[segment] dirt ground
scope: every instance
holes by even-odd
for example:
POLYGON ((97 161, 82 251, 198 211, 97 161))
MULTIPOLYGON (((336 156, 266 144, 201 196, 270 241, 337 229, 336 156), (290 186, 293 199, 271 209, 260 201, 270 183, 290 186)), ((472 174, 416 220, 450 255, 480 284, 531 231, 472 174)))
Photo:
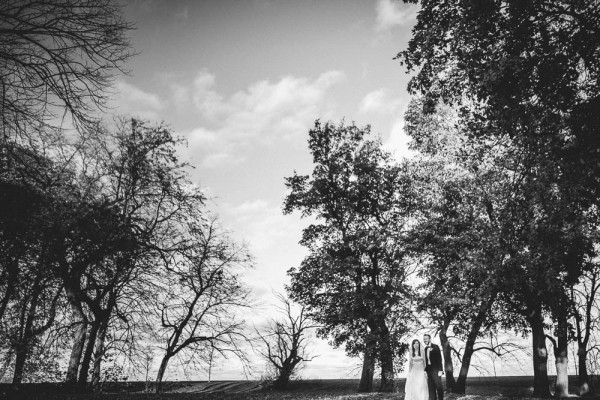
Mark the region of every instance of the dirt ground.
MULTIPOLYGON (((307 400, 329 400, 360 399, 403 400, 405 379, 396 380, 396 393, 357 393, 358 380, 339 379, 341 380, 303 380, 292 382, 286 391, 274 391, 263 388, 258 381, 166 382, 164 388, 164 394, 144 393, 145 386, 144 382, 134 382, 111 384, 105 384, 103 393, 74 393, 58 384, 26 384, 17 392, 11 392, 8 385, 0 385, 0 398, 5 399, 60 400, 122 400, 126 399, 139 400, 154 400, 171 399, 175 400, 234 399, 307 400)), ((466 395, 446 394, 445 400, 471 400, 530 399, 532 394, 532 377, 509 377, 469 378, 466 395)), ((576 393, 576 377, 571 377, 572 393, 576 393)))

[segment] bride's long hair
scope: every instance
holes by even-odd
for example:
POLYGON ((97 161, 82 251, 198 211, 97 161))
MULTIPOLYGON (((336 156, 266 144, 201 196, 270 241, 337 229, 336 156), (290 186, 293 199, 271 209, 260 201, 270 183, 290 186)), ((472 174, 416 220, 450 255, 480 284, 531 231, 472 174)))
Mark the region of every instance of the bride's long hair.
POLYGON ((421 354, 421 344, 419 340, 418 339, 414 339, 411 344, 411 351, 412 357, 414 357, 416 356, 415 351, 414 344, 417 343, 419 344, 418 349, 418 355, 420 358, 421 354))

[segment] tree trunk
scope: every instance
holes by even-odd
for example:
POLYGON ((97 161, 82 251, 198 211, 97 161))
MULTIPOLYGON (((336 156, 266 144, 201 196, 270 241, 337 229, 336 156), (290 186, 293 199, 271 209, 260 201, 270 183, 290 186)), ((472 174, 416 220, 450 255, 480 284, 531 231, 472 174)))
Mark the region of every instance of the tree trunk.
POLYGON ((562 312, 558 319, 557 345, 555 351, 555 362, 557 374, 555 389, 555 397, 568 397, 568 324, 566 315, 562 312))
POLYGON ((169 353, 165 354, 162 360, 157 374, 156 383, 156 390, 155 388, 156 393, 160 393, 162 390, 162 381, 169 361, 171 357, 172 356, 169 353))
POLYGON ((0 301, 0 321, 2 320, 9 301, 16 287, 18 271, 18 260, 11 260, 6 266, 5 271, 8 276, 7 281, 6 289, 3 294, 2 298, 0 301))
POLYGON ((98 390, 100 382, 101 362, 104 355, 104 343, 106 335, 108 324, 108 318, 105 318, 102 322, 98 333, 94 355, 93 369, 91 383, 92 388, 96 391, 98 390))
POLYGON ((587 368, 587 357, 586 344, 579 343, 578 348, 578 373, 579 395, 584 396, 593 394, 593 388, 591 380, 590 380, 587 368))
POLYGON ((359 384, 358 391, 362 393, 367 392, 371 392, 373 389, 373 380, 375 365, 375 344, 372 339, 368 339, 365 351, 363 357, 363 364, 360 382, 359 384))
POLYGON ((24 315, 26 312, 26 318, 22 327, 22 331, 19 338, 19 341, 16 346, 15 353, 16 357, 12 385, 16 386, 21 384, 23 375, 24 368, 29 352, 32 340, 35 335, 33 326, 36 315, 39 296, 41 289, 39 285, 40 278, 38 276, 32 288, 32 295, 28 311, 27 308, 28 302, 27 298, 22 305, 24 315))
POLYGON ((489 298, 482 303, 481 304, 473 322, 466 341, 464 353, 462 359, 461 367, 458 378, 455 385, 454 390, 455 393, 464 394, 466 390, 466 382, 474 349, 475 343, 481 328, 492 305, 496 298, 496 294, 492 293, 489 298))
POLYGON ((537 307, 533 312, 529 319, 532 332, 533 367, 534 373, 534 388, 533 397, 551 397, 547 369, 547 364, 548 354, 546 346, 546 338, 543 323, 543 318, 541 312, 541 308, 537 307))
POLYGON ((381 367, 381 380, 378 392, 394 392, 394 371, 393 352, 389 330, 383 318, 381 318, 379 322, 380 343, 379 350, 380 348, 379 355, 381 367))
POLYGON ((72 309, 73 315, 75 321, 74 325, 77 326, 74 337, 73 345, 69 361, 66 377, 66 382, 73 384, 77 383, 77 374, 80 362, 86 339, 87 329, 87 319, 72 289, 66 286, 65 290, 72 309))
POLYGON ((14 371, 12 383, 13 386, 17 386, 21 384, 22 380, 25 363, 27 357, 28 349, 28 345, 24 343, 15 346, 15 353, 16 357, 15 358, 14 371))
POLYGON ((284 389, 287 385, 289 382, 293 369, 286 365, 284 365, 282 369, 279 371, 279 375, 277 378, 274 382, 273 386, 278 389, 284 389))
MULTIPOLYGON (((56 304, 62 291, 62 287, 58 289, 51 303, 51 307, 49 311, 47 321, 43 324, 37 327, 33 326, 38 314, 38 304, 43 288, 40 284, 41 277, 37 276, 32 291, 32 296, 27 313, 27 317, 23 324, 22 332, 16 345, 15 353, 16 355, 13 379, 13 385, 19 385, 22 381, 24 367, 28 358, 34 338, 49 329, 52 325, 54 321, 56 312, 56 304)), ((27 306, 27 299, 22 306, 24 314, 27 306)))
POLYGON ((462 359, 461 367, 458 378, 454 386, 454 393, 461 394, 465 394, 466 390, 466 382, 470 365, 471 359, 474 352, 474 341, 469 337, 466 343, 462 359))
POLYGON ((450 323, 450 318, 446 317, 442 326, 439 333, 440 343, 442 348, 442 352, 444 360, 444 368, 446 379, 446 387, 447 391, 451 392, 455 391, 454 390, 455 381, 453 373, 454 372, 453 367, 452 359, 451 346, 447 336, 447 331, 449 327, 450 323))
POLYGON ((87 343, 81 364, 79 372, 79 377, 78 382, 81 387, 85 387, 86 386, 89 373, 89 370, 94 348, 96 344, 97 335, 101 321, 98 321, 98 317, 95 317, 95 320, 91 322, 90 332, 89 333, 87 343))

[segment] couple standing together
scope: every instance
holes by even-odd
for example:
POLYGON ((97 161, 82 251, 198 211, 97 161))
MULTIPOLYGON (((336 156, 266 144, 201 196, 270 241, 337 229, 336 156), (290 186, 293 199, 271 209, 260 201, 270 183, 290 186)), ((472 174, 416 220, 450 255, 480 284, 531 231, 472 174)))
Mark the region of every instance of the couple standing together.
POLYGON ((443 400, 443 388, 441 378, 443 372, 442 361, 442 357, 439 346, 431 343, 431 337, 428 333, 423 336, 424 347, 418 339, 413 340, 409 353, 409 370, 405 388, 405 396, 404 400, 436 400, 437 393, 437 400, 443 400))

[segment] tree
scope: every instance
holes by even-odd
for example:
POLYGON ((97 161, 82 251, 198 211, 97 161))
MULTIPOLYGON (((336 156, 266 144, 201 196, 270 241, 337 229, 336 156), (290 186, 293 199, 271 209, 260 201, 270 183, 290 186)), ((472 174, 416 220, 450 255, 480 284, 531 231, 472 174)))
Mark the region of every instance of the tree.
POLYGON ((78 382, 86 386, 91 359, 94 359, 94 376, 91 381, 97 382, 103 351, 104 336, 115 317, 128 322, 128 315, 122 312, 131 308, 118 306, 142 280, 152 279, 156 272, 157 259, 168 257, 188 240, 179 234, 176 227, 192 215, 196 215, 205 198, 198 188, 190 184, 187 172, 188 165, 177 160, 176 148, 182 142, 173 136, 169 129, 161 125, 152 125, 143 121, 132 119, 118 121, 116 132, 96 135, 96 142, 89 141, 85 150, 97 166, 91 170, 89 179, 97 185, 101 184, 102 189, 97 195, 110 210, 118 223, 110 231, 114 235, 120 232, 118 241, 122 246, 115 256, 105 258, 101 268, 91 268, 83 272, 86 280, 95 284, 82 289, 85 293, 84 302, 93 317, 90 322, 90 336, 81 363, 78 382))
MULTIPOLYGON (((449 389, 458 393, 464 393, 472 356, 481 347, 475 348, 476 341, 504 320, 505 312, 495 312, 504 260, 508 249, 503 242, 497 210, 504 207, 512 189, 511 175, 501 164, 505 159, 505 144, 499 143, 492 146, 483 142, 469 141, 464 128, 457 124, 458 116, 455 109, 441 102, 429 113, 423 113, 424 99, 413 99, 405 115, 407 134, 412 137, 411 147, 417 152, 414 180, 421 183, 419 192, 421 208, 419 222, 414 225, 410 236, 411 250, 420 261, 419 273, 423 281, 419 292, 424 293, 418 300, 419 310, 424 311, 431 321, 436 324, 445 358, 446 381, 449 389), (452 358, 453 349, 448 339, 449 328, 458 337, 465 340, 458 380, 454 381, 452 358)), ((516 321, 511 314, 513 328, 517 326, 516 321)))
POLYGON ((240 282, 240 270, 251 266, 251 259, 245 248, 232 242, 221 229, 215 220, 204 221, 200 218, 191 216, 183 228, 190 239, 185 247, 164 262, 162 277, 162 290, 158 292, 156 305, 160 326, 157 333, 159 342, 164 351, 156 379, 156 392, 161 392, 163 378, 170 360, 174 357, 186 353, 199 354, 203 350, 211 348, 226 357, 230 352, 244 360, 244 353, 241 347, 242 342, 246 340, 245 329, 245 322, 239 314, 240 310, 250 306, 249 292, 240 282))
POLYGON ((289 191, 284 203, 284 214, 299 210, 303 216, 314 215, 318 222, 304 229, 302 243, 310 252, 299 268, 290 270, 292 281, 290 292, 293 299, 308 307, 310 317, 322 326, 317 333, 323 337, 332 336, 334 343, 346 343, 348 350, 364 352, 366 359, 376 353, 382 367, 380 391, 393 391, 394 357, 402 353, 401 337, 407 330, 406 324, 396 324, 397 331, 390 331, 390 321, 407 300, 408 290, 406 283, 407 271, 403 263, 405 250, 403 236, 414 208, 412 189, 404 167, 393 163, 390 155, 384 152, 379 141, 368 140, 369 128, 361 129, 355 126, 324 124, 317 121, 309 133, 309 149, 313 156, 314 168, 311 176, 295 174, 285 180, 289 191))
POLYGON ((569 288, 571 301, 573 305, 572 319, 574 323, 570 330, 570 335, 577 344, 578 368, 578 375, 579 395, 585 395, 593 393, 595 389, 592 384, 588 371, 588 355, 591 351, 591 344, 594 340, 594 334, 598 329, 600 321, 600 307, 598 303, 598 292, 600 289, 600 273, 599 266, 595 258, 587 261, 593 264, 591 268, 586 270, 582 276, 579 283, 569 288))
MULTIPOLYGON (((561 323, 560 352, 566 353, 566 309, 565 288, 579 276, 591 237, 580 209, 569 209, 568 195, 546 185, 549 176, 555 173, 556 163, 550 163, 532 173, 522 162, 522 152, 509 137, 493 139, 469 134, 474 124, 465 124, 463 119, 442 103, 433 108, 426 101, 414 100, 406 113, 406 129, 414 139, 413 146, 425 157, 417 161, 424 169, 427 184, 423 191, 424 222, 415 229, 416 251, 429 255, 427 281, 431 288, 423 306, 442 322, 440 332, 444 337, 451 321, 455 333, 464 335, 466 340, 461 371, 455 390, 463 391, 470 359, 481 328, 489 329, 499 325, 522 330, 522 318, 529 319, 535 348, 534 363, 539 373, 535 376, 545 376, 546 351, 543 312, 548 311, 561 323), (430 107, 423 113, 424 106, 430 107)), ((564 358, 559 358, 558 368, 566 365, 564 358)), ((469 105, 462 103, 462 111, 469 105)), ((567 375, 564 369, 561 378, 567 375)))
POLYGON ((427 97, 428 108, 432 109, 440 97, 461 106, 461 122, 470 128, 472 136, 494 139, 511 138, 518 152, 523 188, 520 202, 528 204, 522 210, 523 221, 514 221, 522 226, 524 237, 544 239, 543 246, 520 239, 521 247, 510 252, 513 259, 526 256, 531 275, 519 277, 529 312, 534 347, 535 395, 549 396, 546 366, 547 354, 542 314, 547 311, 560 322, 560 346, 559 390, 566 390, 566 315, 569 305, 564 296, 564 282, 561 278, 550 282, 542 280, 545 275, 540 264, 551 265, 557 276, 566 273, 568 282, 575 282, 584 252, 571 235, 577 228, 566 234, 574 262, 566 260, 553 247, 550 232, 561 232, 559 226, 571 230, 570 218, 576 218, 597 202, 598 174, 598 144, 595 133, 600 121, 590 110, 597 108, 600 101, 598 81, 597 43, 600 9, 590 2, 545 2, 540 0, 528 2, 492 1, 424 2, 408 48, 397 56, 410 69, 419 69, 409 85, 411 92, 420 92, 427 97), (550 251, 541 257, 523 252, 531 246, 550 251), (471 100, 476 107, 464 106, 464 98, 471 100), (541 296, 544 292, 553 294, 547 297, 541 296))
POLYGON ((273 384, 274 388, 285 388, 291 378, 295 376, 302 364, 313 360, 314 356, 307 355, 307 332, 319 326, 312 323, 306 314, 306 308, 301 306, 298 312, 294 312, 292 301, 280 294, 275 295, 280 303, 278 310, 284 319, 270 319, 267 326, 262 333, 257 331, 259 339, 262 341, 263 347, 259 352, 276 374, 273 384))
POLYGON ((6 146, 3 142, 2 147, 11 167, 0 171, 0 201, 3 206, 0 215, 0 281, 3 289, 0 310, 1 331, 4 341, 8 345, 10 354, 14 354, 13 385, 18 385, 22 382, 27 365, 34 348, 39 347, 40 338, 53 326, 59 305, 62 301, 63 284, 56 273, 57 265, 52 245, 56 226, 61 223, 62 212, 71 205, 69 196, 71 171, 64 169, 37 151, 19 146, 6 146))
POLYGON ((133 26, 123 19, 120 5, 114 0, 45 0, 41 1, 25 0, 0 2, 0 109, 2 117, 3 141, 10 137, 31 135, 39 126, 58 127, 67 114, 76 128, 87 129, 95 128, 95 111, 104 107, 108 98, 107 93, 115 74, 125 72, 124 63, 133 55, 127 35, 133 26))
POLYGON ((93 349, 104 320, 109 316, 114 300, 110 295, 111 291, 110 284, 118 285, 124 272, 115 267, 129 258, 131 249, 135 242, 129 229, 112 209, 101 203, 79 201, 71 203, 61 216, 62 223, 55 227, 52 251, 57 261, 57 274, 63 282, 67 299, 72 310, 76 329, 66 378, 69 383, 77 383, 79 374, 79 382, 85 386, 93 349), (108 313, 103 307, 108 307, 108 313), (105 285, 106 280, 109 284, 105 285))
MULTIPOLYGON (((71 309, 69 325, 71 352, 66 376, 67 382, 86 387, 91 369, 93 383, 97 385, 100 378, 102 360, 107 352, 106 340, 115 343, 110 337, 117 331, 128 338, 122 341, 120 350, 135 350, 136 330, 145 326, 143 314, 150 314, 140 300, 155 292, 158 286, 149 284, 158 273, 160 262, 189 245, 190 237, 181 234, 179 227, 191 218, 200 218, 204 197, 198 188, 189 182, 185 164, 178 162, 175 147, 179 142, 166 128, 134 120, 122 121, 115 134, 102 130, 83 138, 77 137, 73 144, 58 137, 45 152, 54 156, 52 160, 40 155, 44 151, 23 148, 10 142, 6 154, 10 156, 9 168, 1 171, 4 207, 0 216, 4 222, 0 231, 0 282, 5 290, 0 303, 6 326, 10 323, 14 346, 10 354, 16 355, 15 376, 21 376, 29 349, 53 322, 56 304, 68 304, 71 309), (64 153, 68 161, 59 160, 64 153), (7 308, 10 312, 10 318, 5 315, 7 308)), ((41 135, 31 143, 45 145, 46 136, 41 135)))
POLYGON ((579 1, 553 1, 534 0, 526 2, 500 1, 459 1, 423 2, 408 48, 398 54, 397 58, 410 70, 417 69, 417 73, 409 84, 410 91, 423 93, 435 104, 439 95, 446 100, 458 100, 464 95, 473 97, 483 105, 476 113, 486 121, 487 127, 478 130, 477 134, 495 136, 509 134, 523 148, 533 152, 539 143, 548 143, 538 155, 543 160, 560 160, 565 170, 557 179, 574 181, 580 188, 580 201, 594 201, 598 174, 596 129, 600 124, 599 116, 592 111, 598 108, 600 97, 598 50, 600 41, 600 9, 595 2, 579 1))

